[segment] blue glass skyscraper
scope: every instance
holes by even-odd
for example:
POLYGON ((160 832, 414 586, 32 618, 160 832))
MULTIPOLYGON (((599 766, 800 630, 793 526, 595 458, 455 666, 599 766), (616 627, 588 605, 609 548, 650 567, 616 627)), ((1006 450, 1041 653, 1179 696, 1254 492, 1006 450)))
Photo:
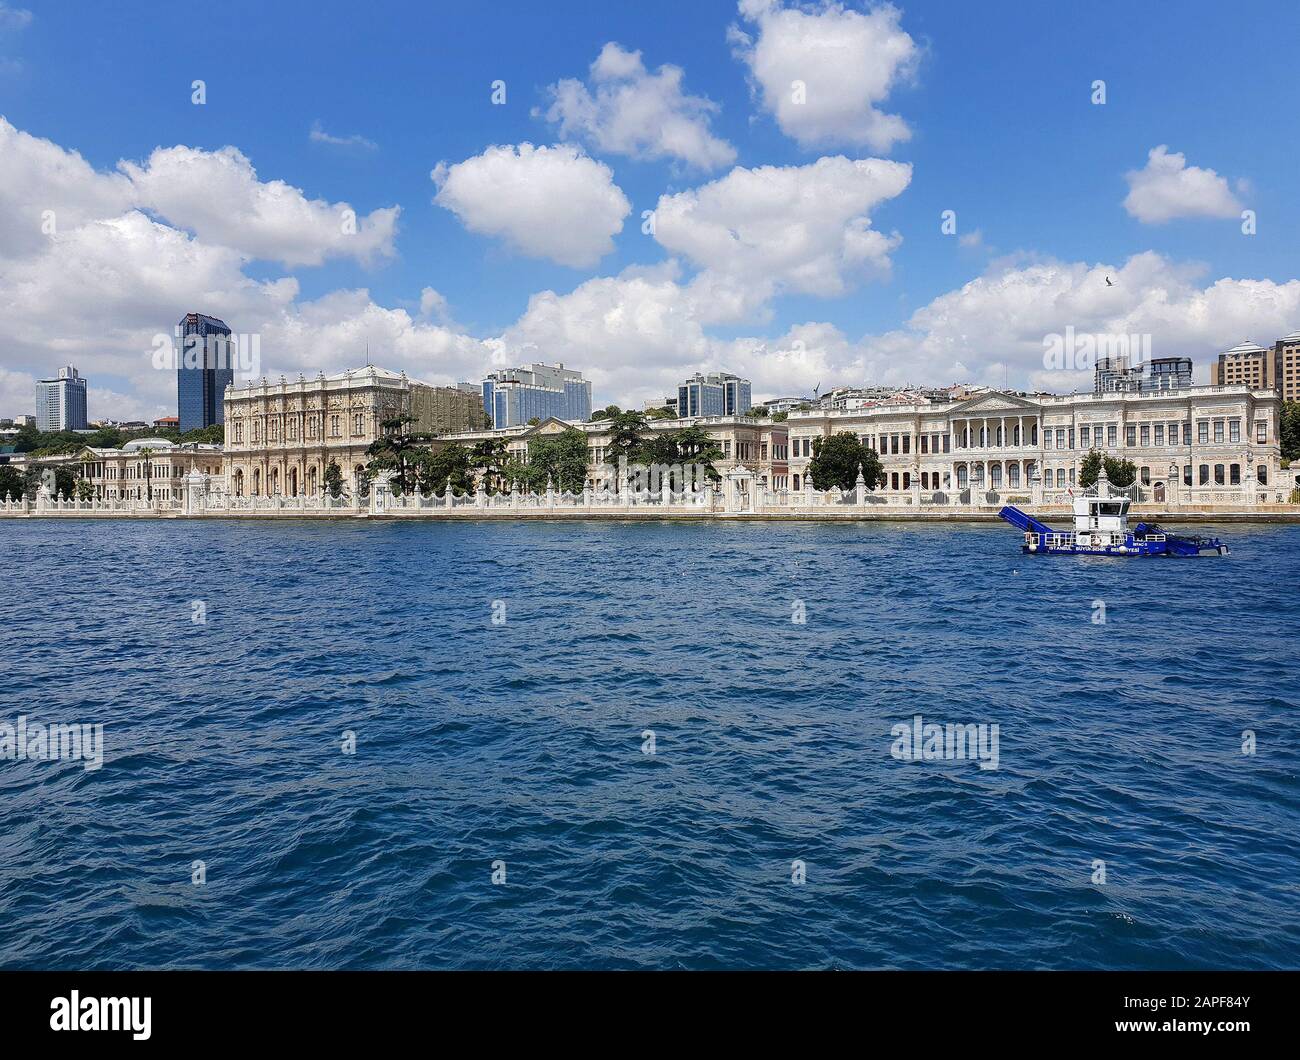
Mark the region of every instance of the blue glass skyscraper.
POLYGON ((179 429, 182 433, 223 423, 223 399, 226 386, 234 382, 234 351, 229 327, 219 319, 197 313, 189 313, 178 323, 179 339, 177 381, 179 429))
POLYGON ((482 381, 483 407, 490 417, 494 428, 500 429, 550 417, 573 421, 590 419, 592 411, 591 385, 579 372, 565 369, 563 364, 553 366, 534 362, 531 366, 494 372, 482 381))

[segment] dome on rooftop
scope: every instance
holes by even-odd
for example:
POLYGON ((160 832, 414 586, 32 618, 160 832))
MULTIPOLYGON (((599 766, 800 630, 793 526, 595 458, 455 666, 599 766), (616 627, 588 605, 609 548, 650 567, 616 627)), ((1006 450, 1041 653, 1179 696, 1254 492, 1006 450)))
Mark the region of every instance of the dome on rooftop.
POLYGON ((126 442, 122 447, 123 452, 133 452, 145 449, 167 449, 174 448, 176 443, 163 438, 141 438, 126 442))
POLYGON ((1260 352, 1264 352, 1264 348, 1247 339, 1237 345, 1226 351, 1227 355, 1256 353, 1260 352))

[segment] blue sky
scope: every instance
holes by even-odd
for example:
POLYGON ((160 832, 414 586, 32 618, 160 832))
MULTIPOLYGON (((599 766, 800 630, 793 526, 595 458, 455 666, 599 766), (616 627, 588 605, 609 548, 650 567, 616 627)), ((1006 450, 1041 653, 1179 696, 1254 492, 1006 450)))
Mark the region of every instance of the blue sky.
MULTIPOLYGON (((0 10, 0 112, 20 133, 78 154, 103 177, 123 159, 143 164, 157 148, 239 149, 262 182, 283 181, 309 200, 351 204, 359 214, 399 206, 388 255, 325 254, 321 264, 284 263, 265 244, 232 246, 250 282, 297 281, 294 299, 229 304, 130 306, 120 354, 98 363, 93 335, 45 334, 23 278, 40 263, 9 254, 8 290, 24 307, 0 365, 10 374, 0 414, 16 413, 29 378, 75 354, 111 396, 101 414, 166 402, 166 388, 127 353, 192 307, 264 334, 264 361, 275 372, 358 363, 358 334, 376 360, 434 379, 472 375, 518 352, 592 369, 600 401, 647 397, 689 367, 732 367, 756 378, 756 396, 823 383, 990 378, 1005 370, 1019 386, 1035 384, 1034 339, 1057 325, 1150 329, 1158 352, 1186 352, 1202 360, 1248 332, 1261 343, 1300 326, 1295 287, 1300 212, 1293 148, 1300 140, 1300 87, 1282 43, 1300 41, 1300 6, 1293 3, 897 3, 897 28, 911 40, 912 60, 874 107, 903 121, 910 138, 883 146, 843 139, 802 145, 764 105, 758 75, 739 55, 731 26, 757 40, 764 26, 724 0, 657 3, 314 3, 24 3, 0 10), (836 156, 910 163, 907 187, 862 210, 873 230, 896 237, 885 271, 845 269, 838 283, 790 283, 773 273, 771 287, 734 314, 699 315, 681 335, 611 338, 608 364, 599 337, 569 345, 561 336, 588 333, 591 307, 564 304, 565 322, 522 320, 539 291, 565 298, 598 277, 618 281, 628 267, 679 263, 673 293, 707 270, 749 289, 767 283, 761 260, 731 267, 641 234, 641 210, 726 177, 734 167, 801 167, 836 156), (435 202, 434 166, 468 161, 492 146, 565 142, 605 167, 631 207, 607 254, 578 267, 521 252, 511 239, 468 229, 465 215, 435 202), (639 53, 650 74, 666 63, 683 70, 682 92, 712 101, 707 130, 734 150, 734 162, 706 169, 679 158, 629 157, 547 122, 548 87, 571 77, 594 89, 589 69, 608 42, 639 53), (1104 312, 1078 304, 1070 319, 1011 319, 1006 308, 952 322, 962 286, 1010 273, 1012 282, 1045 283, 1044 299, 1080 288, 1094 267, 1117 271, 1142 254, 1124 303, 1104 312), (1229 203, 1257 212, 1258 233, 1247 237, 1222 201, 1156 222, 1125 209, 1129 172, 1142 170, 1159 144, 1221 181, 1229 203), (414 323, 406 332, 301 309, 337 292, 365 290, 373 309, 350 308, 356 318, 404 309, 414 323), (801 356, 765 366, 759 347, 782 343, 811 323, 801 356), (1210 319, 1183 326, 1145 308, 1163 300, 1210 319), (438 322, 419 309, 425 287, 445 297, 449 315, 438 322), (1208 293, 1221 278, 1238 282, 1227 309, 1208 293), (941 211, 956 210, 959 239, 940 232, 941 211), (1090 103, 1092 81, 1106 80, 1107 104, 1090 103), (205 80, 207 104, 192 105, 190 83, 205 80), (506 81, 506 105, 490 103, 493 80, 506 81), (312 128, 366 144, 312 140, 312 128), (1058 273, 1026 280, 1036 262, 1058 273), (919 331, 912 314, 931 310, 919 331), (1263 293, 1240 282, 1267 281, 1263 293)), ((142 204, 146 216, 202 243, 241 243, 197 230, 184 207, 142 204)), ((868 5, 804 5, 810 18, 873 10, 868 5)), ((40 210, 39 191, 10 204, 17 216, 40 210)))

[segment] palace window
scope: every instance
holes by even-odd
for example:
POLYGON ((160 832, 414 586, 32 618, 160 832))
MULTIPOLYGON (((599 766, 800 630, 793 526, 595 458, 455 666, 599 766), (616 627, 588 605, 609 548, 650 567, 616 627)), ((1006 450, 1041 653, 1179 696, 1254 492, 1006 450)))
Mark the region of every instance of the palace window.
POLYGON ((920 454, 928 454, 929 450, 929 436, 923 433, 920 437, 920 454))
POLYGON ((1214 420, 1214 443, 1222 443, 1224 440, 1224 420, 1214 420))
POLYGON ((1165 426, 1162 422, 1154 426, 1154 441, 1156 446, 1164 446, 1164 438, 1165 426))
POLYGON ((910 453, 911 445, 911 435, 902 435, 902 453, 906 454, 910 453))
POLYGON ((1050 429, 1044 432, 1044 449, 1053 449, 1053 433, 1050 429))
POLYGON ((1267 484, 1268 470, 1266 465, 1258 465, 1256 474, 1259 485, 1263 486, 1267 484))
POLYGON ((1117 447, 1118 431, 1117 425, 1107 425, 1107 447, 1112 448, 1117 447))
POLYGON ((1197 424, 1197 439, 1199 444, 1206 444, 1209 440, 1209 426, 1208 421, 1200 420, 1197 424))
POLYGON ((1189 421, 1183 423, 1182 428, 1182 444, 1185 446, 1191 446, 1191 423, 1189 421))
POLYGON ((364 430, 364 414, 359 412, 354 414, 353 421, 353 435, 361 435, 364 430))
POLYGON ((1240 465, 1236 463, 1231 463, 1229 470, 1229 481, 1231 485, 1240 485, 1241 481, 1241 472, 1240 465))
POLYGON ((255 419, 252 424, 252 428, 251 435, 253 444, 259 442, 259 423, 255 419))
POLYGON ((1083 448, 1091 448, 1091 428, 1088 426, 1080 426, 1080 443, 1083 448))
POLYGON ((1193 483, 1193 470, 1192 465, 1184 465, 1183 472, 1183 484, 1190 487, 1193 483))
POLYGON ((341 434, 341 417, 336 414, 330 416, 330 433, 332 437, 339 437, 341 434))
POLYGON ((1222 464, 1216 464, 1214 467, 1214 480, 1216 485, 1225 485, 1225 466, 1222 464))
POLYGON ((951 450, 951 435, 945 432, 942 436, 942 451, 948 454, 951 450))
POLYGON ((278 440, 278 423, 277 419, 273 418, 268 422, 268 440, 273 441, 278 440))
POLYGON ((1140 427, 1140 443, 1142 447, 1149 447, 1151 440, 1151 431, 1150 426, 1145 424, 1140 427))
POLYGON ((234 424, 234 441, 237 443, 242 443, 243 425, 242 420, 236 420, 234 424))
POLYGON ((1135 447, 1137 443, 1137 429, 1135 425, 1126 425, 1126 447, 1135 447))
POLYGON ((1075 448, 1075 429, 1072 427, 1068 429, 1068 446, 1071 450, 1075 448))
POLYGON ((1147 465, 1140 468, 1140 477, 1142 485, 1150 485, 1151 479, 1150 469, 1147 465))
POLYGON ((1267 439, 1267 424, 1265 420, 1257 420, 1255 424, 1256 434, 1256 443, 1265 443, 1267 439))
POLYGON ((1210 470, 1208 464, 1200 464, 1198 470, 1198 481, 1200 485, 1208 485, 1210 480, 1210 470))
POLYGON ((1229 441, 1233 443, 1237 443, 1241 441, 1240 420, 1236 419, 1229 420, 1229 441))

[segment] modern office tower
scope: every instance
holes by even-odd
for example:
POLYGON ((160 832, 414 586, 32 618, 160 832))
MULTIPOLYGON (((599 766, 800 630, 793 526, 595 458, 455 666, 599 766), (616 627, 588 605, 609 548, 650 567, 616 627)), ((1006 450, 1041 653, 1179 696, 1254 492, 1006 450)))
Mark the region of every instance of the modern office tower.
POLYGON ((1218 361, 1211 365, 1211 384, 1219 386, 1244 384, 1253 389, 1278 389, 1278 363, 1281 357, 1281 346, 1267 350, 1250 341, 1246 340, 1236 346, 1219 355, 1218 361))
POLYGON ((1132 364, 1127 355, 1104 357, 1097 360, 1094 373, 1094 394, 1160 392, 1184 389, 1192 385, 1193 364, 1190 358, 1180 357, 1153 358, 1148 362, 1145 374, 1140 363, 1132 364))
POLYGON ((223 400, 226 387, 234 382, 235 353, 229 327, 221 320, 198 313, 188 313, 178 324, 180 341, 178 353, 177 384, 179 429, 182 433, 224 423, 223 400))
POLYGON ((483 407, 496 429, 524 424, 535 418, 555 417, 564 420, 588 420, 592 411, 591 385, 579 372, 565 369, 562 363, 554 366, 534 362, 529 366, 497 371, 489 374, 481 383, 483 407))
POLYGON ((1142 392, 1160 392, 1182 390, 1192 386, 1193 364, 1191 358, 1181 357, 1153 358, 1149 363, 1147 376, 1142 382, 1142 392))
POLYGON ((1300 330, 1277 341, 1274 348, 1278 378, 1278 390, 1283 400, 1290 402, 1300 401, 1300 330))
POLYGON ((697 373, 678 386, 677 415, 683 418, 702 416, 743 415, 752 407, 751 385, 749 381, 728 373, 713 373, 706 375, 697 373))
POLYGON ((1119 393, 1136 393, 1142 390, 1142 374, 1140 366, 1130 366, 1129 358, 1125 355, 1097 358, 1094 371, 1094 394, 1119 393))
POLYGON ((87 393, 86 380, 80 376, 75 366, 59 367, 56 377, 37 381, 36 387, 36 425, 41 431, 87 430, 87 393))

